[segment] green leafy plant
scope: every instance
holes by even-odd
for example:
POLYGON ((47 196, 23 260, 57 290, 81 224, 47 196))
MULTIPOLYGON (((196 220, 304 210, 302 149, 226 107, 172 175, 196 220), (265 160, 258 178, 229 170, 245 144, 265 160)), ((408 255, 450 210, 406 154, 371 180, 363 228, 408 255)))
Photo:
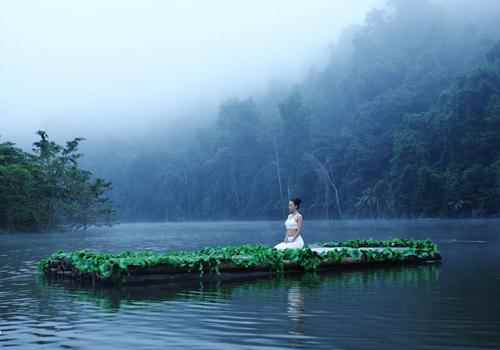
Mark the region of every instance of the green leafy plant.
POLYGON ((78 276, 89 275, 101 280, 111 279, 117 281, 135 269, 158 267, 165 267, 192 272, 197 272, 201 275, 208 273, 220 274, 222 264, 227 264, 244 269, 265 268, 278 273, 283 272, 287 265, 295 266, 306 271, 316 271, 322 263, 343 263, 347 257, 350 261, 377 262, 394 262, 403 260, 413 256, 427 259, 437 252, 437 246, 429 241, 390 240, 392 241, 357 240, 344 242, 326 243, 322 246, 337 248, 320 253, 309 248, 298 249, 278 250, 264 245, 247 245, 228 247, 213 247, 189 252, 183 251, 159 253, 150 251, 136 252, 127 251, 117 254, 92 252, 88 250, 82 250, 71 252, 59 251, 40 261, 38 267, 43 272, 48 272, 52 269, 59 269, 78 276), (384 248, 380 250, 366 249, 372 247, 384 248), (395 248, 405 246, 404 252, 395 248))
POLYGON ((388 240, 381 240, 367 239, 363 240, 359 239, 357 240, 335 241, 328 242, 321 245, 324 247, 348 247, 352 248, 373 247, 390 247, 409 248, 413 248, 421 250, 429 250, 432 252, 438 252, 437 245, 428 239, 422 240, 415 240, 407 239, 395 238, 388 240))

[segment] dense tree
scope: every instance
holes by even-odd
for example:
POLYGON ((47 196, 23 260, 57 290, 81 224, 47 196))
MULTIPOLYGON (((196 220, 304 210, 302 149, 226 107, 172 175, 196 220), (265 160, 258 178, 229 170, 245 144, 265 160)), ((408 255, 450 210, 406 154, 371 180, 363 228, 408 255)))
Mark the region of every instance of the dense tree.
MULTIPOLYGON (((221 103, 215 123, 199 131, 199 138, 186 147, 169 147, 162 144, 157 151, 144 151, 116 166, 126 170, 112 176, 117 185, 113 198, 119 203, 124 219, 145 220, 167 220, 277 217, 282 214, 288 197, 301 196, 308 217, 332 218, 349 217, 490 216, 500 213, 500 44, 499 13, 492 12, 465 19, 450 7, 429 1, 412 1, 390 0, 386 9, 370 11, 364 24, 348 28, 340 37, 327 64, 293 87, 277 86, 266 95, 247 99, 233 98, 221 103)), ((16 180, 29 182, 31 178, 15 175, 16 180)))
POLYGON ((78 147, 83 138, 76 138, 62 146, 50 141, 47 134, 43 131, 37 131, 41 139, 34 143, 33 153, 27 153, 15 147, 13 143, 5 142, 0 144, 0 228, 10 230, 49 230, 61 228, 84 229, 91 225, 108 224, 112 223, 114 212, 105 193, 111 189, 111 183, 99 178, 92 178, 92 173, 79 168, 78 159, 82 156, 78 151, 78 147))

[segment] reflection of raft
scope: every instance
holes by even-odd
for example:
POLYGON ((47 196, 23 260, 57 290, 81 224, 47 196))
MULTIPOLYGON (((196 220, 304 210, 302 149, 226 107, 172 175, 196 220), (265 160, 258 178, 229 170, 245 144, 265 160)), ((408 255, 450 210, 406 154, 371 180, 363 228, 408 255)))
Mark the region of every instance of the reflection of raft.
POLYGON ((429 241, 390 240, 392 241, 356 241, 336 242, 302 249, 279 251, 265 246, 249 246, 218 248, 206 248, 196 252, 177 252, 160 254, 151 252, 112 254, 102 254, 86 251, 79 251, 70 253, 58 252, 40 262, 39 266, 46 277, 70 279, 87 284, 125 284, 180 283, 196 281, 209 281, 242 280, 268 276, 275 274, 309 271, 319 271, 387 265, 433 263, 441 261, 441 257, 435 244, 429 241))
POLYGON ((80 301, 93 302, 99 307, 110 310, 116 310, 125 304, 140 302, 146 302, 150 304, 167 301, 182 300, 213 302, 217 300, 228 299, 236 294, 240 297, 244 295, 249 295, 266 298, 270 289, 300 287, 310 290, 324 287, 337 288, 357 288, 371 287, 382 284, 389 286, 394 285, 412 288, 433 284, 439 281, 440 268, 438 264, 420 264, 411 266, 401 265, 393 265, 378 269, 370 268, 341 271, 327 271, 320 273, 312 273, 291 274, 284 276, 273 276, 223 283, 216 281, 201 282, 193 280, 192 283, 163 283, 155 284, 153 288, 145 288, 140 284, 122 286, 118 288, 95 288, 91 285, 68 279, 40 279, 38 284, 42 287, 50 286, 52 288, 44 289, 44 293, 59 293, 60 288, 68 291, 80 301))

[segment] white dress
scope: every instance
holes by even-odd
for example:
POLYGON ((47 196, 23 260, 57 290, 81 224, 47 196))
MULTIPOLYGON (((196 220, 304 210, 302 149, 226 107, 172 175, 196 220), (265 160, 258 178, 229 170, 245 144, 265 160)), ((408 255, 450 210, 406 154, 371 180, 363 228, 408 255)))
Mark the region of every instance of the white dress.
MULTIPOLYGON (((293 237, 291 237, 287 236, 287 238, 288 242, 282 242, 274 246, 274 248, 281 250, 282 249, 288 249, 290 248, 295 249, 299 249, 304 247, 304 242, 300 234, 295 240, 296 241, 292 241, 293 237)), ((285 226, 287 230, 290 229, 297 229, 298 225, 297 220, 295 215, 290 214, 285 222, 285 226)))

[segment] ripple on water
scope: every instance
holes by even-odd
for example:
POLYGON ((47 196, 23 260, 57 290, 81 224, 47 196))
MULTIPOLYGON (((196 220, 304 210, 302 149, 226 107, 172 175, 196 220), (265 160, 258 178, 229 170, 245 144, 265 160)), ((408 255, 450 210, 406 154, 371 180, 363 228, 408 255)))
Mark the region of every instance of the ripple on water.
POLYGON ((199 287, 173 291, 155 286, 132 290, 116 291, 82 290, 44 284, 36 278, 36 260, 59 249, 70 250, 84 248, 104 250, 141 249, 164 250, 176 248, 191 249, 217 241, 239 244, 250 237, 237 232, 249 232, 259 225, 259 233, 251 237, 266 243, 274 232, 274 223, 231 223, 225 231, 224 225, 208 225, 196 245, 186 234, 193 226, 160 224, 136 225, 113 229, 106 234, 100 231, 90 232, 82 239, 77 236, 38 235, 22 240, 9 239, 9 245, 0 245, 0 347, 12 347, 22 349, 54 348, 125 349, 164 348, 166 344, 173 348, 206 349, 287 349, 291 348, 346 349, 431 349, 500 348, 500 306, 494 297, 500 293, 497 224, 482 229, 476 221, 473 226, 451 224, 450 231, 443 221, 430 221, 402 224, 353 221, 347 224, 308 223, 310 241, 332 240, 332 232, 346 239, 364 237, 387 239, 391 228, 408 236, 420 238, 436 237, 445 259, 442 266, 405 269, 384 269, 270 280, 199 287), (146 232, 154 232, 146 241, 143 237, 146 232), (476 237, 470 234, 481 228, 476 237))

